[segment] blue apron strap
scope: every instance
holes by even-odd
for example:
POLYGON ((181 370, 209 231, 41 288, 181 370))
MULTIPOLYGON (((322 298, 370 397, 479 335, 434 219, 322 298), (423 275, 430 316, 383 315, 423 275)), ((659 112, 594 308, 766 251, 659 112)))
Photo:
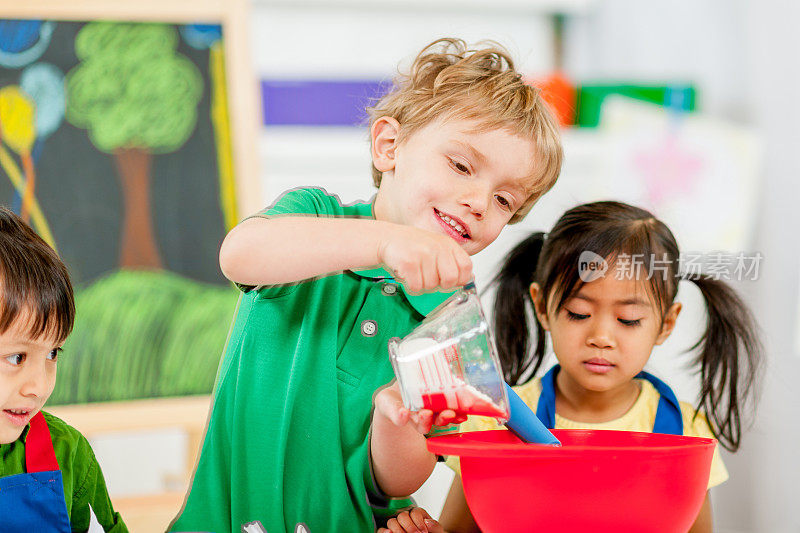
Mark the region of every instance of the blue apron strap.
POLYGON ((683 425, 682 414, 679 403, 676 396, 672 390, 665 382, 646 372, 642 371, 635 377, 645 379, 651 383, 660 395, 660 399, 658 405, 653 429, 653 433, 683 435, 683 425))
POLYGON ((555 421, 555 378, 560 369, 560 365, 556 364, 542 377, 541 382, 542 389, 537 406, 536 415, 545 426, 549 429, 554 429, 555 421))
MULTIPOLYGON (((660 395, 657 411, 653 428, 653 433, 683 435, 683 424, 682 415, 679 403, 674 393, 668 385, 649 373, 642 371, 635 377, 648 380, 660 395)), ((541 378, 541 392, 537 406, 536 415, 548 429, 554 429, 555 421, 555 378, 560 369, 560 365, 556 364, 541 378)))

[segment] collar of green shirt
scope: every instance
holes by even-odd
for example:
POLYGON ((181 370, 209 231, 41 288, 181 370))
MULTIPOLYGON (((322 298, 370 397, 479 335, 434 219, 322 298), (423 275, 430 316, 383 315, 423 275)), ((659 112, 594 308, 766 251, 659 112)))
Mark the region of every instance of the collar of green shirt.
POLYGON ((402 290, 404 295, 414 308, 418 312, 425 317, 455 292, 433 292, 421 294, 410 294, 401 283, 394 279, 391 273, 381 267, 371 269, 357 270, 351 271, 357 275, 378 282, 384 281, 394 283, 402 290))

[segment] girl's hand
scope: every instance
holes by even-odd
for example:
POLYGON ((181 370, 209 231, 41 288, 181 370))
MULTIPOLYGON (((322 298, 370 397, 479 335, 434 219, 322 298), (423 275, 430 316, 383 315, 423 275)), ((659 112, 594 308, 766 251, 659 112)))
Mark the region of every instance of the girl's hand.
POLYGON ((415 508, 410 511, 405 511, 390 519, 387 523, 387 528, 379 528, 377 533, 446 533, 438 521, 432 519, 428 513, 422 508, 415 508))
POLYGON ((390 386, 386 387, 377 393, 374 401, 376 414, 381 415, 392 422, 395 426, 402 427, 410 423, 415 430, 424 435, 431 431, 432 426, 445 426, 451 424, 465 422, 467 415, 457 414, 454 410, 447 409, 439 413, 426 409, 414 412, 410 411, 404 406, 398 384, 395 380, 390 386))
POLYGON ((444 235, 408 226, 393 225, 383 234, 378 247, 378 260, 387 266, 398 280, 402 281, 407 290, 413 293, 428 292, 438 288, 449 290, 469 283, 473 277, 471 260, 468 254, 451 238, 444 235))

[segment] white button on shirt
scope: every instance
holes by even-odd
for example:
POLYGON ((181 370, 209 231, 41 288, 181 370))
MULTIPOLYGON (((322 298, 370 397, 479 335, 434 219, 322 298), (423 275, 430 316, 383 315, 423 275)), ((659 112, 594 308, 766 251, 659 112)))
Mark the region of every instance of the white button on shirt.
POLYGON ((361 329, 362 335, 369 337, 374 336, 377 332, 377 323, 373 320, 364 320, 361 325, 361 329))
POLYGON ((389 295, 394 295, 397 291, 398 290, 396 285, 387 283, 388 284, 384 284, 382 289, 384 294, 389 295))

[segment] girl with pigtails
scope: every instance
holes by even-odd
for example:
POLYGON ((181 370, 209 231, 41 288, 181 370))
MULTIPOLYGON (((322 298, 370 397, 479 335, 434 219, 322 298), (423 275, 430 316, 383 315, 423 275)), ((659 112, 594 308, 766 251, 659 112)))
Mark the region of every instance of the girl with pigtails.
MULTIPOLYGON (((716 438, 728 451, 736 451, 740 445, 745 405, 754 392, 763 352, 752 315, 742 300, 725 282, 701 275, 685 276, 679 270, 679 249, 671 231, 648 211, 619 202, 607 201, 581 205, 566 212, 548 234, 534 233, 515 247, 508 256, 495 280, 497 290, 494 311, 494 334, 506 379, 549 429, 606 429, 677 434, 716 438), (692 349, 699 349, 694 363, 702 380, 697 405, 680 402, 667 384, 643 370, 655 346, 663 343, 673 331, 682 306, 675 300, 681 281, 695 284, 705 300, 708 318, 704 334, 692 349), (524 379, 536 375, 545 359, 548 335, 558 362, 540 378, 524 379)), ((456 532, 479 531, 466 504, 458 474, 451 488, 439 523, 426 522, 426 530, 456 532)), ((729 477, 718 451, 714 451, 708 489, 725 481, 729 477)), ((691 532, 712 532, 712 517, 708 494, 691 532)), ((461 432, 498 428, 495 420, 473 416, 459 428, 461 432)), ((403 520, 425 511, 416 508, 407 516, 398 516, 396 532, 403 520)), ((458 472, 458 457, 449 457, 446 463, 458 472)))

